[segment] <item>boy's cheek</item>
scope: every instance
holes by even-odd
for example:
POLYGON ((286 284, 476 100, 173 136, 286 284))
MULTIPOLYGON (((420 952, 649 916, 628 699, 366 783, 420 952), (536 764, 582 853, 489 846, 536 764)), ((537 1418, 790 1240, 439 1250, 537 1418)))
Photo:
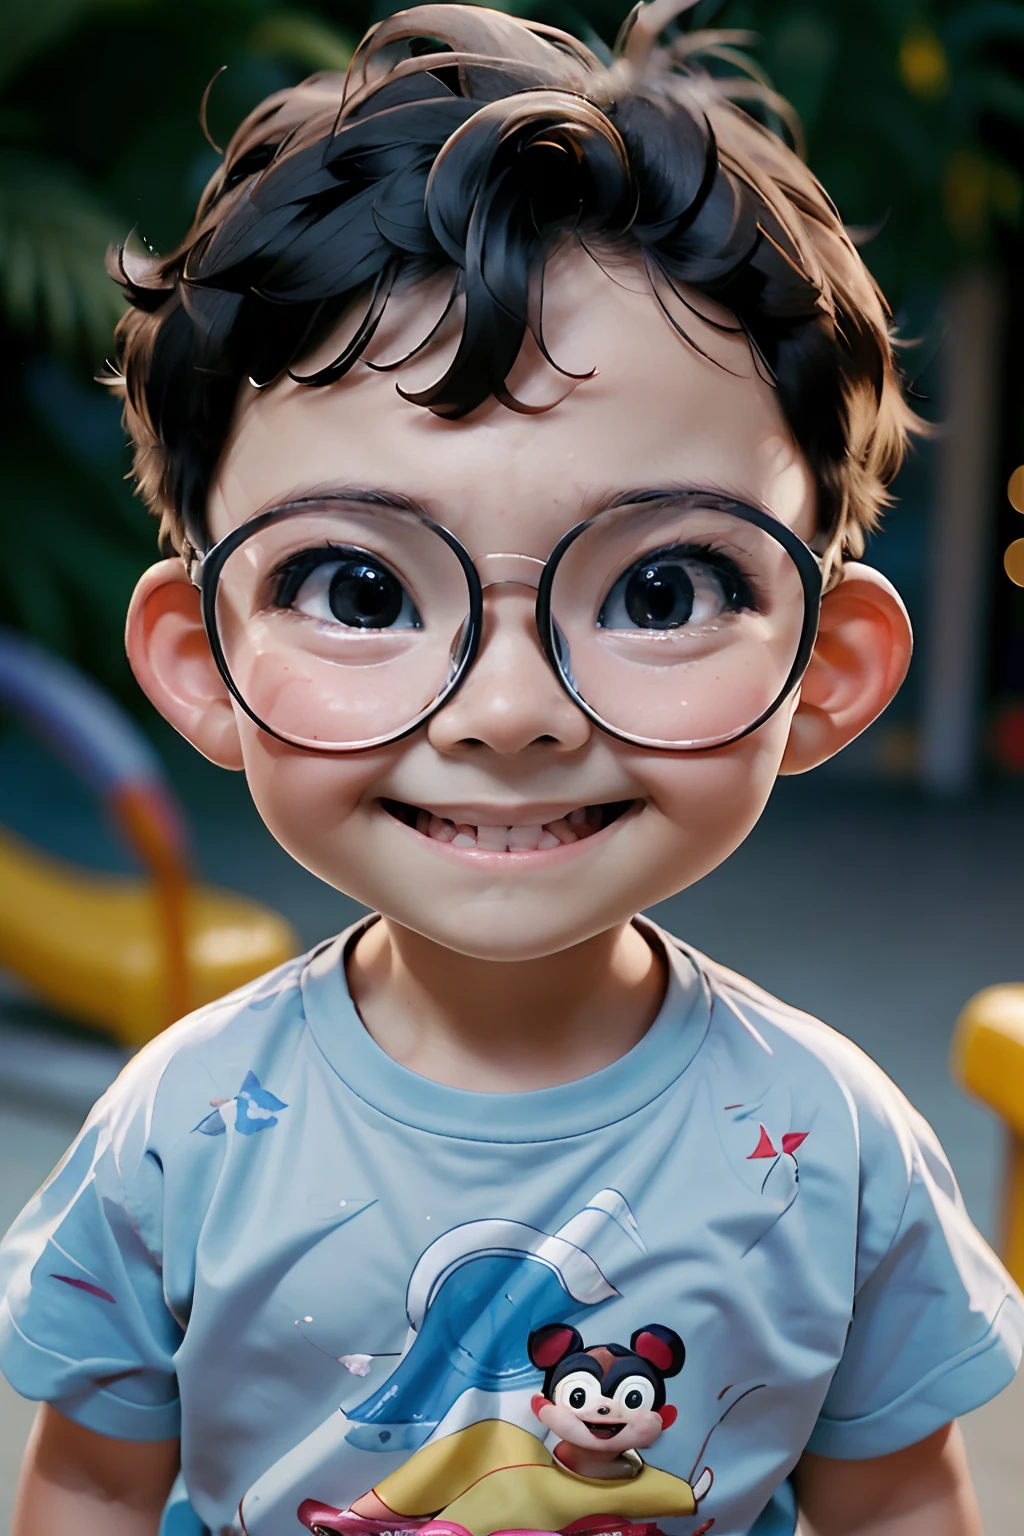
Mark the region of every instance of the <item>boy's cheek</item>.
POLYGON ((326 842, 337 837, 372 788, 390 768, 402 744, 396 744, 375 752, 323 755, 279 743, 246 720, 240 725, 246 776, 252 798, 272 835, 300 862, 309 867, 321 862, 326 842))
POLYGON ((682 834, 698 862, 707 866, 687 873, 691 882, 710 870, 738 846, 756 823, 774 787, 788 734, 788 720, 776 716, 757 732, 732 745, 707 752, 671 754, 638 751, 630 769, 655 809, 682 834))

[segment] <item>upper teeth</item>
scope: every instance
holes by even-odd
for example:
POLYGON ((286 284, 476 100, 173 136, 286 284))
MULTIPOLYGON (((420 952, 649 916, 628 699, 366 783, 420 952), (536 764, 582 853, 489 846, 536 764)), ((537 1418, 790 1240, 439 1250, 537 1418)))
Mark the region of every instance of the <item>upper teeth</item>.
POLYGON ((426 836, 461 848, 477 848, 488 851, 532 851, 552 848, 577 841, 581 835, 586 835, 587 816, 586 809, 580 808, 547 824, 497 825, 457 823, 422 810, 417 815, 417 829, 426 836))

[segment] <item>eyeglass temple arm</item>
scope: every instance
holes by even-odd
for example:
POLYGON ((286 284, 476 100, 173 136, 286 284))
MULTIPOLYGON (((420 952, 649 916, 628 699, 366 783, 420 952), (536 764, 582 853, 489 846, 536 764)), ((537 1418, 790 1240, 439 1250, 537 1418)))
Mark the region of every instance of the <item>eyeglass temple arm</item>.
POLYGON ((180 556, 187 576, 192 585, 200 590, 202 586, 202 570, 206 555, 195 548, 187 537, 183 537, 181 543, 180 556))

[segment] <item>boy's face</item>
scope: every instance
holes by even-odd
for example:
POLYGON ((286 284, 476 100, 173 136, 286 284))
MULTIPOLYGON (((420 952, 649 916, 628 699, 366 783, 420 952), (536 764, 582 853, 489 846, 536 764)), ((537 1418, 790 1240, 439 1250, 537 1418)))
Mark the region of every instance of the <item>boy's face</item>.
MULTIPOLYGON (((236 710, 236 725, 249 786, 267 826, 300 863, 367 905, 454 951, 509 961, 554 953, 611 927, 695 881, 720 863, 756 824, 781 765, 794 707, 790 701, 755 733, 731 745, 704 752, 662 752, 624 744, 594 727, 563 691, 540 651, 530 588, 506 585, 485 590, 483 642, 475 665, 457 694, 412 736, 379 749, 330 756, 282 744, 236 710), (537 827, 608 802, 630 802, 629 811, 595 834, 533 852, 501 852, 443 842, 398 819, 384 807, 389 800, 471 827, 537 827)), ((773 512, 807 541, 815 532, 814 487, 769 386, 759 378, 743 337, 724 334, 679 306, 679 320, 710 361, 677 336, 658 307, 642 269, 620 264, 611 275, 575 251, 553 262, 544 293, 545 342, 561 368, 597 375, 573 389, 527 348, 510 382, 514 395, 531 404, 564 397, 548 414, 521 415, 491 401, 460 422, 446 422, 398 396, 395 376, 360 365, 335 386, 313 389, 287 381, 244 397, 211 494, 210 532, 215 541, 261 510, 341 486, 401 493, 454 533, 474 558, 501 550, 546 559, 561 534, 616 494, 673 484, 720 491, 773 512)), ((413 289, 393 302, 369 357, 377 362, 402 356, 420 339, 442 300, 430 287, 413 289)), ((421 389, 438 377, 450 354, 444 343, 396 373, 404 390, 421 389)), ((340 342, 335 338, 300 370, 329 359, 340 342)))

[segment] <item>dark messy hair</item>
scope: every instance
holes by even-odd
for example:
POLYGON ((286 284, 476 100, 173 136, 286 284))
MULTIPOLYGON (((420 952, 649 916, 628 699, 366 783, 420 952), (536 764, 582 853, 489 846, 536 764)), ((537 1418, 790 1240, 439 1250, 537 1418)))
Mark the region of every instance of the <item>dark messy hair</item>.
POLYGON ((356 301, 362 305, 352 338, 332 363, 300 379, 314 388, 336 381, 363 355, 392 291, 447 270, 462 331, 456 355, 441 380, 408 398, 442 417, 460 418, 490 397, 519 410, 506 382, 528 329, 545 350, 537 294, 545 260, 556 244, 573 237, 594 254, 622 249, 639 255, 668 319, 697 291, 733 314, 817 479, 820 530, 838 551, 861 554, 915 422, 901 392, 885 303, 819 183, 788 144, 737 102, 778 113, 786 107, 749 77, 712 75, 699 59, 722 54, 724 33, 685 33, 659 49, 656 38, 686 0, 657 0, 631 13, 608 66, 578 40, 552 28, 471 6, 427 5, 390 17, 367 33, 345 77, 323 73, 267 99, 236 131, 182 245, 163 258, 114 250, 110 264, 130 303, 117 331, 115 386, 123 392, 139 491, 160 521, 163 548, 205 547, 207 494, 244 380, 261 387, 292 371, 356 301))

